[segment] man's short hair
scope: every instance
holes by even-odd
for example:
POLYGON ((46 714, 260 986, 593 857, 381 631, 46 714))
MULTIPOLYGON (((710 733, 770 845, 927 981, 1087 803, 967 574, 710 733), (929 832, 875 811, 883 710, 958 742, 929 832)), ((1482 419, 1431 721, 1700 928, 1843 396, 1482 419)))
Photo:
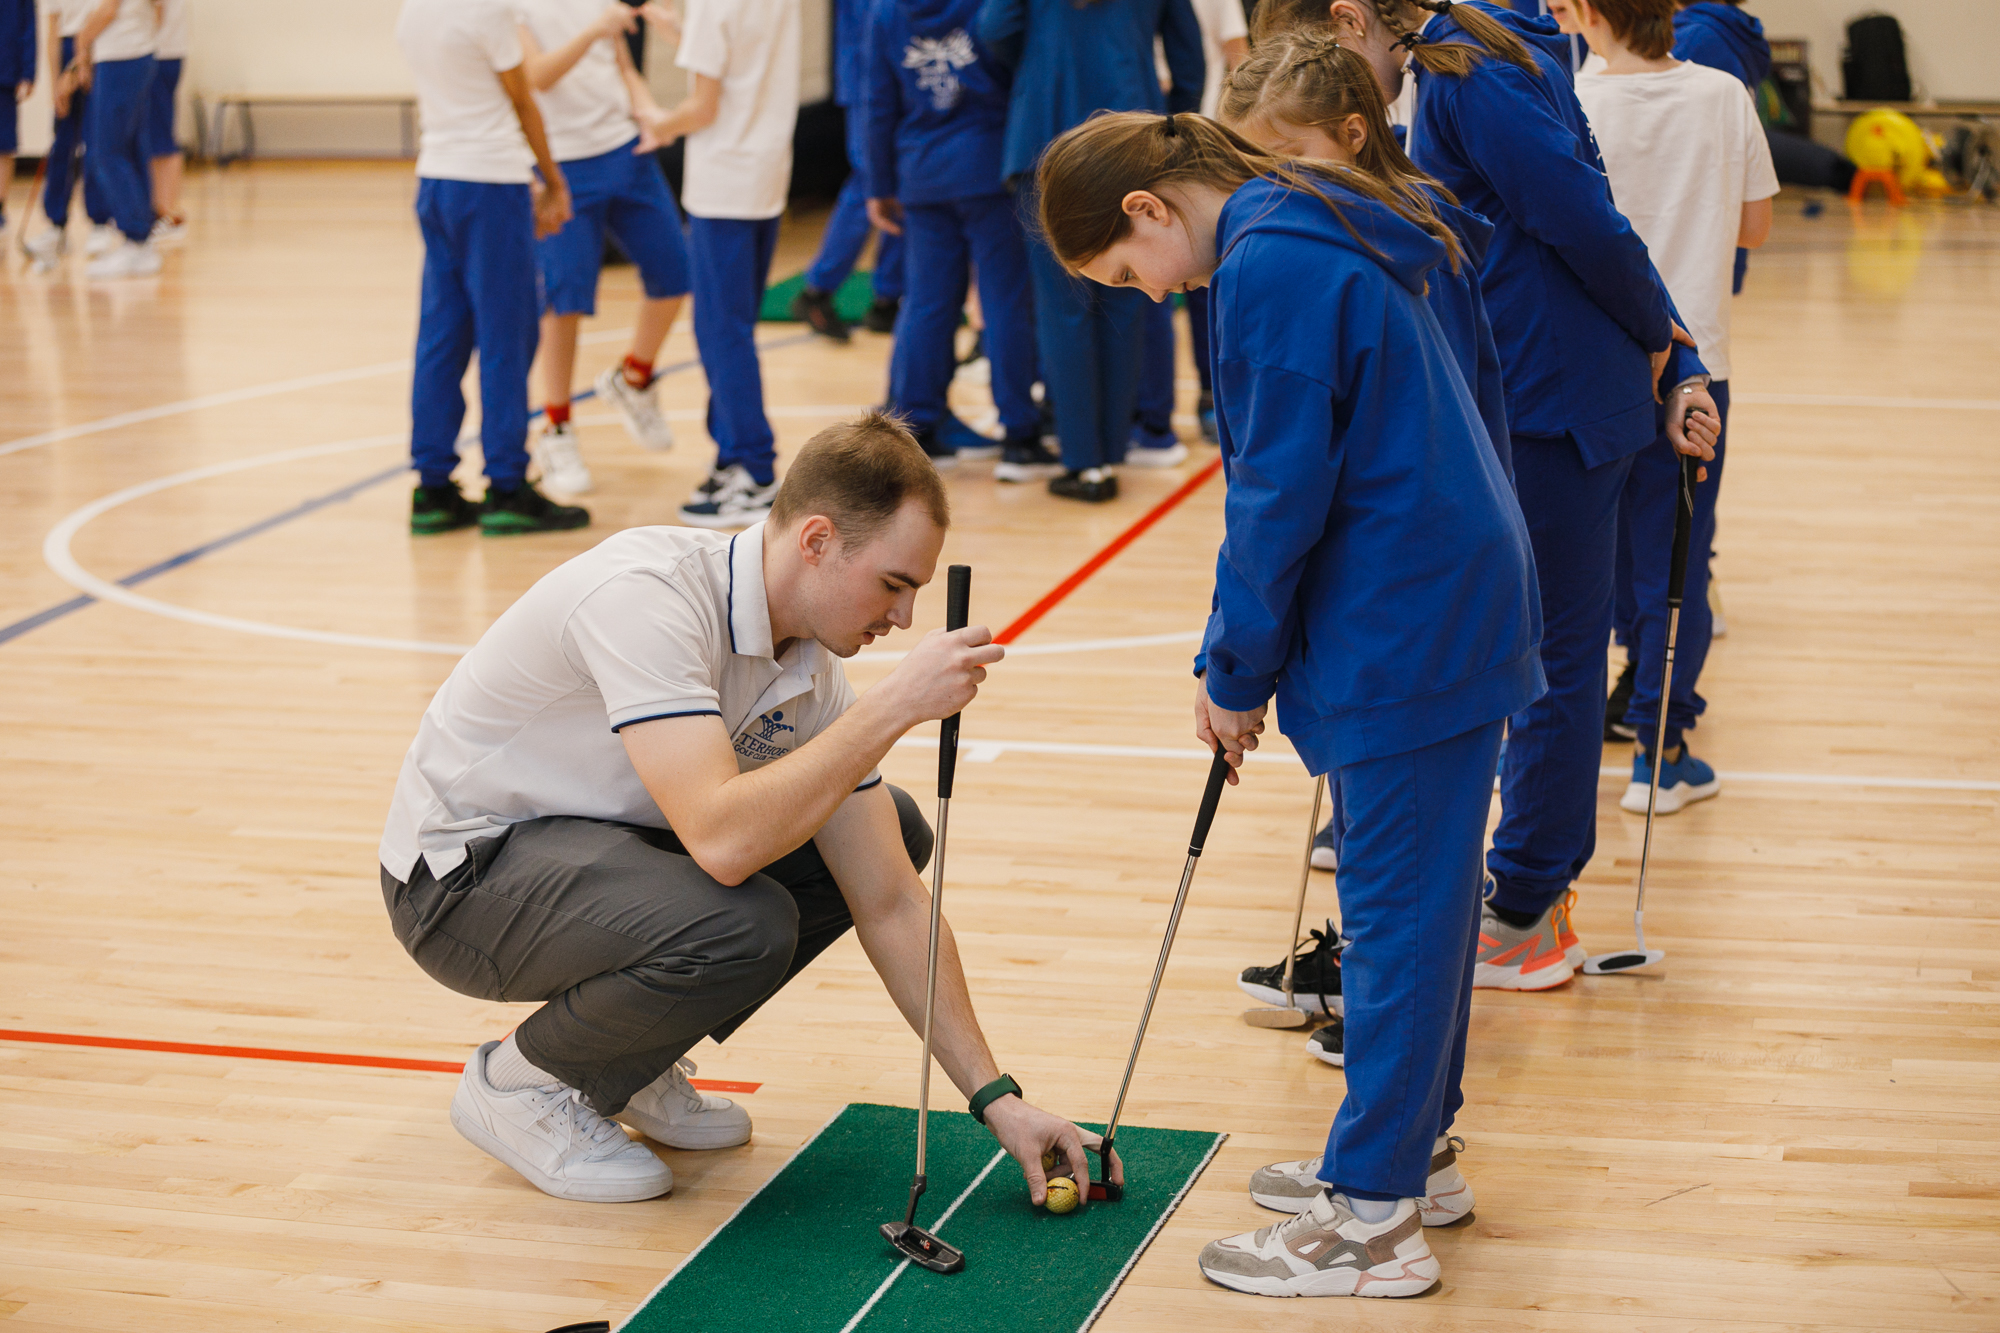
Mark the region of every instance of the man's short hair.
POLYGON ((1617 38, 1630 47, 1637 56, 1646 59, 1659 59, 1671 53, 1675 38, 1673 20, 1676 9, 1675 0, 1588 0, 1617 38))
POLYGON ((918 500, 940 530, 950 526, 949 496, 936 469, 902 421, 889 413, 873 410, 857 420, 828 427, 809 439, 791 464, 771 508, 770 521, 781 529, 815 513, 828 517, 848 550, 858 549, 874 539, 908 501, 918 500))

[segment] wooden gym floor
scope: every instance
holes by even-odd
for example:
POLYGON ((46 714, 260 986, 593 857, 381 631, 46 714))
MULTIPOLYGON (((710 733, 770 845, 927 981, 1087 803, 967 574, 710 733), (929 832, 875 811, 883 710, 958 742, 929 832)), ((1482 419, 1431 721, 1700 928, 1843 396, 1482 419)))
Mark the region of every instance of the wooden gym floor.
MULTIPOLYGON (((664 381, 683 441, 670 455, 641 455, 599 408, 580 409, 597 521, 587 532, 503 541, 407 538, 401 457, 419 254, 407 167, 259 165, 191 178, 191 239, 156 281, 98 288, 5 263, 0 290, 0 748, 0 1320, 11 1330, 529 1330, 625 1312, 846 1101, 913 1102, 915 1042, 849 940, 723 1048, 698 1048, 702 1077, 754 1083, 755 1142, 735 1152, 672 1155, 676 1193, 638 1206, 573 1205, 541 1196, 450 1130, 448 1073, 35 1041, 36 1034, 456 1063, 527 1011, 456 997, 419 974, 386 929, 373 848, 401 755, 451 656, 542 572, 622 526, 665 521, 708 461, 698 369, 664 381), (121 589, 115 582, 233 534, 236 539, 121 589), (70 606, 82 586, 126 601, 70 606)), ((1134 1089, 1133 1119, 1233 1136, 1109 1309, 1103 1329, 1982 1329, 2000 1328, 2000 716, 1993 664, 2000 655, 2000 213, 1938 204, 1806 217, 1792 194, 1737 306, 1737 401, 1717 563, 1730 630, 1709 658, 1699 750, 1725 774, 1724 796, 1662 823, 1650 923, 1664 966, 1533 996, 1478 995, 1463 1117, 1477 1223, 1434 1235, 1446 1282, 1431 1298, 1343 1307, 1236 1296, 1205 1284, 1191 1262, 1204 1240, 1270 1221, 1242 1192, 1253 1167, 1317 1150, 1342 1083, 1294 1034, 1245 1027, 1234 972, 1282 956, 1311 786, 1292 762, 1260 763, 1225 799, 1134 1089)), ((1188 642, 1205 612, 1223 494, 1211 479, 1020 637, 1024 649, 1130 637, 1155 641, 1019 657, 997 672, 966 720, 947 900, 995 1051, 1038 1102, 1081 1118, 1103 1118, 1153 959, 1203 770, 1188 729, 1188 642)), ((961 468, 949 557, 975 566, 975 618, 1006 625, 1207 465, 1205 448, 1172 474, 1128 474, 1120 502, 1089 510, 961 468)), ((881 393, 888 340, 863 333, 842 349, 768 327, 767 391, 784 450, 881 393)), ((1641 821, 1618 811, 1610 776, 1576 918, 1593 952, 1625 942, 1641 821)), ((611 271, 579 381, 618 354, 635 281, 611 271)), ((907 746, 886 767, 927 803, 934 752, 907 746)), ((885 1145, 883 1206, 893 1212, 909 1170, 902 1145, 885 1145)), ((789 225, 776 274, 801 266, 819 221, 789 225)), ((1317 876, 1308 920, 1333 912, 1330 876, 1317 876)), ((684 321, 664 360, 693 357, 684 321)))

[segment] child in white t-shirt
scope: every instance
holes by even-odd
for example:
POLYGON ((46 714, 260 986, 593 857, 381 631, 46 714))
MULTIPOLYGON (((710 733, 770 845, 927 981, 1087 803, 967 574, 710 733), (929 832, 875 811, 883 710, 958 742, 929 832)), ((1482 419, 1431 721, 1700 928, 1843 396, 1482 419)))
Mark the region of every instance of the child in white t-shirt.
POLYGON ((185 157, 174 134, 178 88, 187 51, 189 25, 188 0, 159 0, 154 69, 146 100, 143 146, 149 164, 155 220, 153 237, 156 241, 175 240, 185 235, 186 221, 179 208, 185 157))
MULTIPOLYGON (((1658 811, 1668 814, 1720 791, 1713 769, 1688 753, 1682 737, 1706 706, 1695 690, 1712 635, 1707 563, 1725 447, 1729 398, 1731 281, 1737 247, 1757 248, 1768 235, 1778 185, 1764 133, 1744 84, 1727 73, 1672 58, 1674 0, 1550 0, 1550 10, 1564 30, 1585 36, 1595 56, 1575 82, 1605 164, 1614 201, 1641 236, 1712 377, 1710 391, 1723 418, 1715 455, 1695 493, 1689 561, 1663 749, 1658 811)), ((1623 722, 1639 739, 1632 780, 1621 805, 1644 812, 1658 725, 1667 622, 1666 589, 1675 511, 1680 502, 1680 460, 1664 438, 1638 455, 1620 501, 1617 621, 1635 673, 1623 722)))

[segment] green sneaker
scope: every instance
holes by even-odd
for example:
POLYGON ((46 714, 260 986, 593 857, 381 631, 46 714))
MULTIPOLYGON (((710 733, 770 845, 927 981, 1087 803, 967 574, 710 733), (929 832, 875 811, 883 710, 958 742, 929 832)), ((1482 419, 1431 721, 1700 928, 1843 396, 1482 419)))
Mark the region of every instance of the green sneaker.
POLYGON ((490 486, 477 518, 483 535, 496 536, 574 529, 587 526, 590 520, 588 511, 581 507, 556 504, 539 492, 526 480, 509 493, 490 486))
POLYGON ((418 486, 414 491, 409 530, 414 535, 432 535, 472 526, 480 522, 480 506, 462 494, 454 482, 433 486, 418 486))

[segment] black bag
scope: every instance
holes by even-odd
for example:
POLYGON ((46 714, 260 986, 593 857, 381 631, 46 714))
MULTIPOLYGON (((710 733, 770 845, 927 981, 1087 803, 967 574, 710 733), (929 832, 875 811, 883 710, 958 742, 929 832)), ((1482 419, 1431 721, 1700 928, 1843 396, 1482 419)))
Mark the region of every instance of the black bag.
POLYGON ((1844 99, 1852 101, 1903 102, 1911 101, 1912 87, 1907 67, 1903 34, 1898 20, 1892 16, 1878 13, 1866 15, 1851 22, 1847 29, 1848 44, 1843 56, 1844 99))

